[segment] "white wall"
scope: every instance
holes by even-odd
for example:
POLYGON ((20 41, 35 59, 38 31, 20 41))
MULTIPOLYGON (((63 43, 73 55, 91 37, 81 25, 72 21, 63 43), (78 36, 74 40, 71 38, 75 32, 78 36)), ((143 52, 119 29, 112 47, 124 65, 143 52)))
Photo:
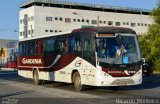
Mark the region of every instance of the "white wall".
MULTIPOLYGON (((108 26, 108 21, 113 21, 113 26, 115 26, 115 22, 121 22, 121 26, 126 27, 128 27, 134 29, 138 34, 147 32, 148 26, 148 25, 152 23, 152 18, 148 15, 127 14, 121 13, 102 12, 98 11, 80 10, 74 9, 59 8, 37 6, 34 6, 27 8, 20 11, 20 20, 24 18, 24 14, 28 14, 28 16, 34 16, 34 21, 32 21, 28 22, 28 27, 30 28, 31 24, 34 31, 34 36, 41 35, 45 35, 50 34, 50 29, 51 30, 53 30, 53 34, 57 29, 59 33, 59 30, 64 31, 72 30, 76 28, 80 28, 82 24, 83 25, 92 25, 94 24, 91 24, 91 20, 98 20, 98 16, 99 16, 99 20, 106 21, 106 24, 98 24, 101 26, 108 26), (87 22, 81 23, 83 22, 73 22, 74 17, 76 19, 88 19, 90 23, 88 24, 87 22), (65 18, 71 18, 71 23, 67 23, 65 22, 65 18), (58 20, 61 16, 63 19, 63 21, 57 21, 56 22, 55 17, 58 17, 58 20), (52 21, 46 21, 46 17, 52 17, 52 21), (147 26, 138 26, 137 24, 139 23, 143 23, 143 25, 147 24, 147 25, 147 26), (135 27, 131 27, 131 23, 136 23, 136 26, 135 27), (123 25, 123 22, 129 22, 129 25, 123 25), (45 30, 48 30, 49 32, 45 32, 45 30), (72 13, 77 13, 77 15, 76 15, 72 13)), ((20 24, 20 32, 23 31, 24 24, 20 24)), ((94 25, 95 26, 97 26, 98 25, 94 25)), ((19 37, 22 38, 24 37, 19 37)))
MULTIPOLYGON (((28 14, 28 17, 32 17, 36 14, 33 13, 35 13, 34 9, 35 11, 34 7, 31 7, 26 9, 20 10, 19 15, 20 13, 19 18, 19 39, 23 39, 25 37, 21 36, 20 37, 20 32, 24 32, 24 23, 20 23, 21 19, 23 21, 25 13, 26 14, 28 14)), ((28 26, 28 30, 29 30, 33 29, 34 30, 35 25, 34 27, 35 21, 34 23, 34 19, 33 17, 33 21, 29 21, 28 24, 27 28, 28 26)), ((28 37, 31 37, 31 34, 29 34, 28 37)), ((33 36, 35 35, 33 34, 32 34, 33 36)))

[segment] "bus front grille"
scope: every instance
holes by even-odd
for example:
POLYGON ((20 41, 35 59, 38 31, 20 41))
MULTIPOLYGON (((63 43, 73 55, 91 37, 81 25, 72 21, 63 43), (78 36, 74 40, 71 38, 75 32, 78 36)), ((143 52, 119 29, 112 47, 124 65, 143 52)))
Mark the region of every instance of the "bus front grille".
POLYGON ((123 86, 124 85, 129 85, 127 84, 131 85, 129 84, 134 84, 134 80, 130 79, 118 79, 114 80, 111 84, 112 85, 117 85, 115 86, 119 85, 123 86))

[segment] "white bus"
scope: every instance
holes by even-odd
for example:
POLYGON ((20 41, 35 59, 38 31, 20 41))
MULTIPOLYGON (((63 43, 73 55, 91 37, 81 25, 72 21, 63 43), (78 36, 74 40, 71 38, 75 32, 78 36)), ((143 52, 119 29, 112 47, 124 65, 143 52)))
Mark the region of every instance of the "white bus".
POLYGON ((76 91, 81 91, 84 85, 95 86, 120 86, 137 85, 142 83, 142 79, 141 58, 140 51, 136 33, 131 29, 127 28, 115 27, 90 27, 86 28, 75 29, 71 32, 53 34, 46 36, 34 37, 20 41, 19 42, 18 70, 18 75, 28 78, 33 78, 34 84, 41 84, 42 80, 47 80, 60 82, 73 83, 76 91))

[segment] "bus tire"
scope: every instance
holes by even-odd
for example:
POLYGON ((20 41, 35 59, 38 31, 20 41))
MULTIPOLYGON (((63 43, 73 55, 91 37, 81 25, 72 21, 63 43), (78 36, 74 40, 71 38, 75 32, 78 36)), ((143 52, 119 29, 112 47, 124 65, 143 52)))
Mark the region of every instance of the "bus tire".
POLYGON ((74 87, 77 92, 81 91, 83 88, 82 84, 81 83, 81 78, 79 72, 75 72, 73 75, 73 81, 74 87))
POLYGON ((40 80, 39 79, 39 75, 37 70, 34 70, 33 75, 33 81, 34 85, 40 85, 42 81, 40 80))

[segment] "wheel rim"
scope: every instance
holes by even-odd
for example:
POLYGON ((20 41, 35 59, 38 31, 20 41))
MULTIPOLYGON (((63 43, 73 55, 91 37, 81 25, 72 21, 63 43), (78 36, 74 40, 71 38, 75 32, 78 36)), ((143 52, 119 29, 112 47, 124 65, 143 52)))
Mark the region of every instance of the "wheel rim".
POLYGON ((74 86, 75 86, 76 91, 80 91, 82 89, 81 80, 80 76, 78 74, 75 78, 74 86))
POLYGON ((37 70, 36 72, 35 70, 34 77, 34 83, 37 84, 39 79, 38 76, 37 70))
POLYGON ((75 83, 77 87, 80 86, 81 86, 81 82, 80 77, 77 77, 76 79, 76 83, 75 83))
POLYGON ((38 78, 37 77, 37 71, 35 74, 35 81, 36 83, 38 78))

